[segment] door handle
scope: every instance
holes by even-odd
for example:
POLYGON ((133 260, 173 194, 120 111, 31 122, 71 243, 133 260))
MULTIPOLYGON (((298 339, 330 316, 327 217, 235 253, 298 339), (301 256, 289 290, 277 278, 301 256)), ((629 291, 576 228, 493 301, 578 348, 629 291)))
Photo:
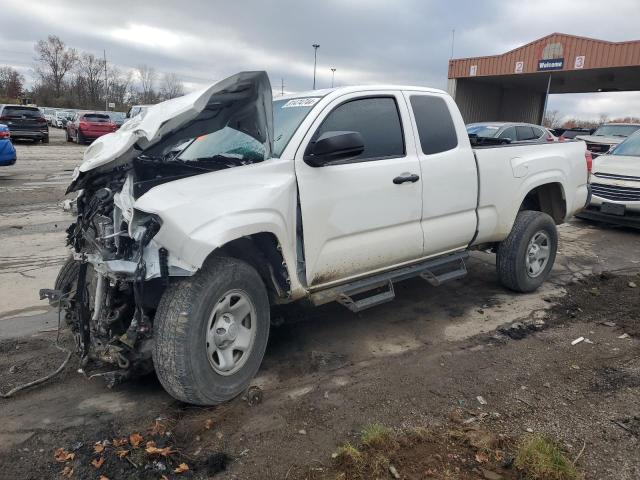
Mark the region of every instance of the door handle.
POLYGON ((420 177, 416 174, 403 174, 399 176, 398 176, 393 179, 393 183, 397 185, 402 184, 408 182, 414 183, 418 181, 420 177))

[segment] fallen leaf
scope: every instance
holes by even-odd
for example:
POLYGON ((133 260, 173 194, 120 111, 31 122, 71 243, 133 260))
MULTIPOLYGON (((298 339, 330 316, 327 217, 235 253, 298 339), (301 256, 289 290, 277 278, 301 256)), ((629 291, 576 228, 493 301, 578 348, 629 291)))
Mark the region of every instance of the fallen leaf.
POLYGON ((119 449, 116 451, 116 455, 120 458, 123 458, 129 454, 129 450, 123 449, 119 449))
POLYGON ((205 423, 205 428, 208 430, 212 428, 214 424, 214 423, 212 419, 207 419, 205 423))
POLYGON ((55 460, 59 462, 66 462, 74 459, 75 457, 75 453, 68 452, 63 448, 61 447, 56 450, 54 456, 55 460))
POLYGON ((97 459, 92 460, 91 463, 96 469, 99 469, 103 464, 105 460, 102 456, 97 459))
POLYGON ((481 452, 480 452, 475 455, 475 460, 479 463, 485 463, 489 460, 487 455, 481 452))
POLYGON ((132 447, 137 448, 143 440, 143 438, 140 434, 136 433, 134 433, 129 436, 129 441, 132 447))
POLYGON ((173 452, 171 449, 171 447, 167 447, 161 448, 156 447, 155 442, 149 441, 151 442, 147 442, 146 451, 148 454, 153 455, 161 455, 165 457, 166 457, 172 454, 173 452))
POLYGON ((151 435, 164 435, 166 431, 166 427, 158 420, 155 420, 154 424, 150 432, 151 435))
POLYGON ((113 442, 114 447, 119 447, 128 443, 130 441, 126 438, 122 438, 120 439, 113 439, 112 444, 113 442))
POLYGON ((61 474, 64 477, 70 478, 73 475, 74 469, 69 466, 65 466, 61 474))
POLYGON ((94 446, 94 452, 99 454, 103 452, 105 448, 103 444, 100 442, 96 442, 96 443, 94 446))
POLYGON ((174 469, 174 473, 178 473, 179 474, 190 470, 187 464, 185 463, 181 463, 179 466, 174 469))

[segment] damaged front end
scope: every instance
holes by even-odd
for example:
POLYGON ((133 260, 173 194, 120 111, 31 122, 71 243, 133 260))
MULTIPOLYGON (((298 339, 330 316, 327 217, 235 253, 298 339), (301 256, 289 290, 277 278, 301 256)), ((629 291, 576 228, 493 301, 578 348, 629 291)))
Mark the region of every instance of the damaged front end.
POLYGON ((197 269, 175 256, 153 239, 162 227, 162 218, 135 208, 136 201, 155 186, 187 177, 262 161, 270 157, 272 145, 271 87, 265 72, 243 72, 202 91, 156 105, 128 122, 117 132, 100 138, 88 148, 68 192, 77 191, 77 220, 67 230, 67 243, 73 248, 73 256, 61 270, 53 290, 44 290, 40 293, 64 311, 66 321, 74 333, 83 368, 105 377, 110 387, 130 377, 152 372, 153 319, 163 293, 171 278, 193 275, 197 269))

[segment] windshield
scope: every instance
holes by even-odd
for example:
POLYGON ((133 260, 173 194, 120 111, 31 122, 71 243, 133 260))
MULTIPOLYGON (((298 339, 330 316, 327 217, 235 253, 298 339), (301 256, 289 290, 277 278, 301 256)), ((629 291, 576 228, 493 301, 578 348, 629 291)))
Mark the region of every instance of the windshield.
POLYGON ((273 101, 274 133, 274 148, 273 157, 279 158, 296 130, 313 107, 320 99, 320 97, 301 97, 301 98, 277 100, 273 101))
POLYGON ((468 134, 473 134, 479 137, 491 137, 489 138, 495 137, 499 129, 499 126, 489 125, 472 125, 467 125, 467 130, 468 134))
POLYGON ((225 160, 237 160, 236 163, 245 164, 259 162, 264 160, 265 153, 265 149, 263 145, 252 137, 235 129, 226 127, 221 130, 202 136, 176 146, 173 151, 180 151, 176 158, 181 161, 187 162, 207 160, 215 160, 220 157, 224 157, 225 160))
POLYGON ((639 129, 640 129, 640 125, 602 125, 594 132, 593 136, 623 137, 627 137, 639 129))
POLYGON ((90 122, 108 122, 110 121, 110 117, 108 115, 104 114, 85 114, 84 116, 83 114, 83 119, 90 122))
POLYGON ((621 143, 613 150, 612 155, 638 156, 640 156, 640 131, 627 139, 621 143))
POLYGON ((14 117, 37 118, 41 118, 43 115, 41 111, 37 108, 31 107, 22 107, 19 106, 15 107, 6 107, 2 113, 3 116, 14 117))

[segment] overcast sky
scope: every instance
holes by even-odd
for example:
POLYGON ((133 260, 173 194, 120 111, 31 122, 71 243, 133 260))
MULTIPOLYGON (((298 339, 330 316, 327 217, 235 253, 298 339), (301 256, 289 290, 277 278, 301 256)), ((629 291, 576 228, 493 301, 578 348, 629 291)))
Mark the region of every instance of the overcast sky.
MULTIPOLYGON (((451 31, 455 28, 454 57, 498 54, 556 31, 614 41, 634 40, 639 38, 640 0, 607 0, 605 9, 602 0, 538 0, 534 1, 468 0, 331 0, 309 2, 304 0, 255 1, 231 0, 152 0, 148 1, 112 0, 99 2, 71 0, 30 0, 19 2, 2 1, 2 27, 0 31, 0 65, 13 65, 29 78, 34 61, 33 44, 49 34, 57 35, 72 47, 101 55, 106 48, 108 61, 129 69, 143 62, 161 72, 176 72, 190 89, 212 83, 238 71, 264 69, 269 73, 274 89, 279 90, 282 78, 287 92, 311 89, 313 70, 313 43, 318 43, 318 88, 330 86, 332 67, 336 67, 336 85, 363 83, 401 83, 446 88, 447 62, 451 53, 451 31)), ((602 112, 613 116, 640 115, 640 92, 552 96, 550 107, 568 115, 597 118, 602 112)))

